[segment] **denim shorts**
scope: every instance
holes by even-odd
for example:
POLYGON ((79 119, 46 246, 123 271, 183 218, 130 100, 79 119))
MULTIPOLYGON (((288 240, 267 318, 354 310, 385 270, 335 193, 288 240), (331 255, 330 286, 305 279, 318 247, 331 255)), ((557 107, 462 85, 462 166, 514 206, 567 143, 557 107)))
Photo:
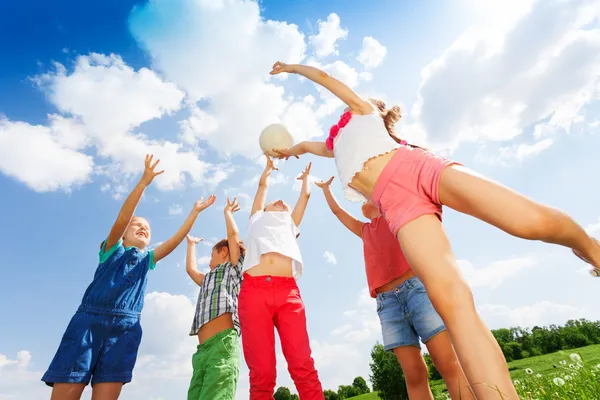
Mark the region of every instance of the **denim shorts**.
POLYGON ((64 334, 58 349, 48 369, 41 380, 51 387, 55 383, 90 383, 121 382, 130 383, 142 335, 142 331, 139 320, 139 315, 110 315, 99 313, 78 311, 72 318, 64 334))
POLYGON ((419 338, 424 343, 445 329, 445 325, 433 306, 421 281, 416 277, 412 277, 390 291, 377 294, 377 311, 380 321, 382 330, 384 349, 388 351, 401 346, 413 346, 420 348, 419 338))

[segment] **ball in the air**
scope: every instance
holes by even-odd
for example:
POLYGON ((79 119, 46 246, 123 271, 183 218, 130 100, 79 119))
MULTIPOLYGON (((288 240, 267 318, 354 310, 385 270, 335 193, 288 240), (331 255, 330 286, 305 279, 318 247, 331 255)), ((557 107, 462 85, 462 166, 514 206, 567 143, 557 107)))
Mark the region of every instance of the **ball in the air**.
POLYGON ((595 277, 599 277, 600 275, 600 270, 595 268, 594 268, 589 271, 591 275, 595 277))
POLYGON ((263 129, 259 138, 259 143, 262 150, 270 156, 275 157, 277 154, 273 152, 273 149, 287 149, 293 146, 293 138, 285 126, 281 124, 271 124, 263 129))

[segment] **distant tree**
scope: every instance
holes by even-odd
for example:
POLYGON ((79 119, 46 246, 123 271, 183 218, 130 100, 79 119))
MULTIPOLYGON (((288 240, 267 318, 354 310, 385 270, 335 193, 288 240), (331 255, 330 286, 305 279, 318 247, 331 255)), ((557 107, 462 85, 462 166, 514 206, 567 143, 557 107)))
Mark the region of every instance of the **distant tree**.
POLYGON ((356 388, 360 391, 360 394, 365 394, 370 392, 370 389, 367 384, 365 380, 365 379, 360 376, 354 379, 352 386, 356 388))
POLYGON ((324 393, 325 400, 340 400, 339 395, 335 392, 331 390, 325 390, 324 393))
POLYGON ((290 390, 286 387, 279 387, 276 391, 274 395, 274 399, 277 400, 292 400, 292 396, 290 390))
POLYGON ((338 396, 340 400, 345 399, 350 399, 350 398, 358 396, 362 394, 359 389, 353 386, 345 385, 340 385, 338 389, 338 396))
POLYGON ((291 400, 299 400, 299 396, 296 394, 291 394, 291 400))
POLYGON ((371 361, 370 365, 371 373, 370 379, 373 385, 373 390, 379 392, 379 397, 384 400, 408 400, 408 395, 404 375, 394 354, 390 352, 386 352, 381 344, 377 343, 373 348, 371 352, 371 361))

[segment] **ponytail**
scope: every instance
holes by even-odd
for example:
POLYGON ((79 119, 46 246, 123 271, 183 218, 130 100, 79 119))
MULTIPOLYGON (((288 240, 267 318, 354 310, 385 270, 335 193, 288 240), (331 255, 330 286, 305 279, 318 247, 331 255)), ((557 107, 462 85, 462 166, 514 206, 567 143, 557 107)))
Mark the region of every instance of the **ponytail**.
POLYGON ((367 99, 378 109, 379 113, 383 120, 387 131, 391 138, 396 142, 401 145, 405 145, 414 148, 418 148, 424 150, 428 150, 422 147, 404 142, 402 142, 400 138, 396 136, 395 128, 395 124, 401 119, 401 110, 399 106, 395 105, 388 109, 387 109, 386 105, 382 100, 371 98, 367 99))

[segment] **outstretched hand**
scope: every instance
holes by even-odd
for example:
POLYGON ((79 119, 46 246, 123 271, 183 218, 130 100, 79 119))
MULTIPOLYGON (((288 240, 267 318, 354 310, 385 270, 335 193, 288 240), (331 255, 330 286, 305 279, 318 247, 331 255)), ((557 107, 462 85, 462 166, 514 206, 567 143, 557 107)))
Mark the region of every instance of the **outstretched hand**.
POLYGON ((239 200, 238 202, 235 196, 231 202, 229 198, 227 198, 227 203, 224 210, 226 212, 234 213, 240 210, 240 205, 239 200))
POLYGON ((266 158, 265 172, 266 171, 278 170, 279 169, 275 167, 272 159, 268 154, 264 153, 266 158))
POLYGON ((333 176, 328 179, 330 180, 324 181, 320 181, 314 183, 320 188, 325 190, 329 188, 331 184, 334 179, 334 176, 333 176))
POLYGON ((276 158, 280 159, 284 159, 287 160, 291 157, 296 157, 294 158, 299 159, 299 155, 293 155, 291 154, 290 149, 272 149, 272 151, 276 154, 276 158))
POLYGON ((150 185, 154 178, 164 172, 164 170, 159 171, 155 172, 156 167, 160 161, 160 159, 157 159, 156 162, 152 163, 153 155, 146 154, 145 161, 145 167, 143 175, 140 181, 142 183, 146 186, 150 185))
POLYGON ((270 73, 271 75, 275 75, 279 74, 283 72, 289 73, 293 73, 294 72, 292 66, 289 65, 285 63, 278 61, 273 65, 272 70, 270 73))
POLYGON ((310 162, 305 168, 302 172, 297 178, 297 180, 303 180, 307 179, 310 173, 312 162, 310 162))
POLYGON ((187 240, 188 244, 193 245, 191 244, 195 245, 203 241, 203 238, 194 237, 188 234, 189 235, 186 235, 187 240))
POLYGON ((207 200, 203 200, 203 198, 201 198, 197 201, 195 202, 194 206, 194 210, 198 212, 200 212, 213 205, 216 199, 216 197, 214 194, 209 196, 207 200))

